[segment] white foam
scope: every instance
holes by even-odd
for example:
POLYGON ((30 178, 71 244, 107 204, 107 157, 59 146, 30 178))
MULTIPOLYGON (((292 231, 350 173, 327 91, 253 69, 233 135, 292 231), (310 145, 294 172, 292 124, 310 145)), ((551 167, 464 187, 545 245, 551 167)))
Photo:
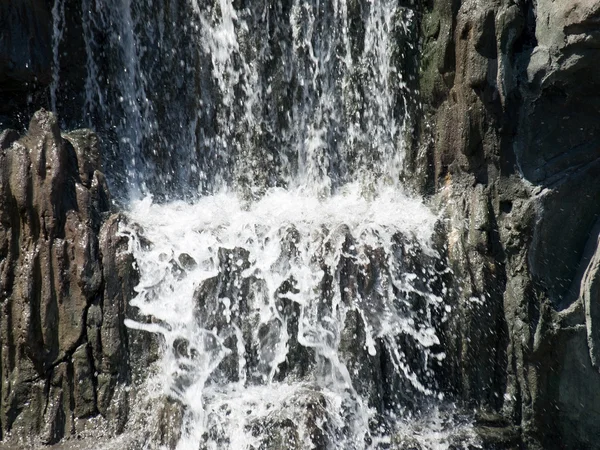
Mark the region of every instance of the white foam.
MULTIPOLYGON (((252 424, 264 420, 265 392, 274 412, 309 383, 331 404, 350 405, 352 419, 348 425, 348 411, 328 411, 327 420, 344 424, 352 448, 362 448, 374 412, 357 392, 339 349, 346 316, 350 310, 358 312, 365 330, 365 348, 371 356, 376 354, 375 342, 378 338, 389 348, 397 373, 426 395, 435 395, 405 363, 402 350, 396 348, 395 336, 409 334, 424 352, 439 342, 431 322, 431 315, 397 310, 397 292, 414 292, 411 282, 417 275, 398 272, 398 256, 392 251, 400 234, 431 255, 435 254, 430 245, 436 217, 423 203, 390 189, 370 200, 360 196, 358 185, 349 185, 338 195, 322 199, 307 194, 302 191, 270 190, 259 201, 246 203, 230 192, 204 197, 192 204, 181 202, 155 205, 149 197, 131 204, 130 220, 142 227, 143 240, 134 227, 126 229, 140 273, 138 294, 131 304, 139 308, 141 315, 154 318, 152 324, 125 321, 129 327, 162 334, 165 338, 165 347, 156 384, 165 393, 179 399, 188 408, 180 448, 196 448, 211 426, 225 429, 224 433, 233 439, 227 448, 242 449, 235 439, 250 443, 258 438, 240 429, 240 415, 252 424), (322 306, 324 272, 335 273, 342 258, 348 257, 343 248, 343 236, 351 236, 356 260, 369 266, 368 249, 380 249, 383 253, 385 272, 379 275, 376 299, 363 299, 356 292, 350 305, 343 301, 339 285, 332 284, 331 303, 324 313, 322 306), (219 249, 245 249, 247 259, 231 254, 229 264, 240 269, 242 279, 253 279, 245 299, 222 296, 213 315, 221 314, 224 326, 207 330, 198 318, 196 292, 209 278, 230 276, 222 273, 224 253, 219 249), (322 361, 310 379, 275 381, 280 367, 290 352, 287 320, 278 309, 278 288, 289 279, 295 280, 294 291, 286 294, 301 309, 296 339, 298 344, 312 350, 322 361), (254 327, 269 326, 269 336, 261 341, 253 334, 252 343, 243 342, 242 332, 232 319, 239 311, 241 301, 247 302, 243 321, 254 321, 254 327), (216 368, 231 352, 238 352, 238 379, 208 383, 216 368), (259 351, 261 378, 251 382, 245 375, 247 345, 262 345, 259 351), (220 407, 226 403, 232 417, 221 423, 213 423, 220 407), (295 256, 284 248, 285 235, 294 229, 295 256), (189 352, 183 355, 173 350, 177 340, 186 342, 189 352), (196 264, 181 270, 180 257, 183 253, 196 264), (237 337, 236 348, 227 348, 224 340, 234 333, 237 337), (246 418, 248 407, 253 412, 246 418)), ((425 308, 437 308, 442 300, 431 293, 421 292, 428 302, 425 308)))

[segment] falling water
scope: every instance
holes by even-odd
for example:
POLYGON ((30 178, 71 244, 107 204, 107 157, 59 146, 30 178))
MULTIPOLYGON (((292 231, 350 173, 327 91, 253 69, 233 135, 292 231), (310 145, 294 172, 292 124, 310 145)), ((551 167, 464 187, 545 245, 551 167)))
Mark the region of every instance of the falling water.
POLYGON ((65 15, 64 4, 64 0, 55 0, 52 10, 53 24, 52 42, 53 56, 53 68, 52 81, 50 87, 50 98, 51 108, 53 112, 57 112, 57 89, 59 82, 59 49, 64 27, 64 19, 65 15))
MULTIPOLYGON (((445 355, 437 330, 452 309, 445 301, 447 272, 433 239, 437 218, 421 200, 410 197, 402 187, 403 159, 416 99, 414 93, 415 13, 395 0, 363 1, 352 0, 268 2, 196 1, 179 2, 82 0, 82 25, 87 61, 83 116, 113 144, 108 153, 108 175, 129 200, 130 225, 120 230, 129 240, 141 279, 131 303, 140 313, 126 321, 128 328, 160 335, 162 354, 143 388, 145 399, 156 406, 167 396, 183 411, 175 444, 179 449, 374 448, 443 448, 475 445, 470 428, 451 421, 437 380, 445 355)), ((54 46, 59 49, 64 24, 62 0, 56 0, 54 46)), ((54 74, 53 99, 59 91, 61 76, 54 74)), ((166 443, 148 440, 143 445, 155 449, 166 443)))

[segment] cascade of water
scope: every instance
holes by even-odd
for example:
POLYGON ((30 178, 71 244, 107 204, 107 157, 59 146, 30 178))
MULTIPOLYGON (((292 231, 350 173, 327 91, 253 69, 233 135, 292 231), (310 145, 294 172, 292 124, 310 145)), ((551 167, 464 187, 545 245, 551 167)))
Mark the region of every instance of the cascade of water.
POLYGON ((52 38, 53 67, 52 76, 52 81, 50 87, 50 101, 52 112, 57 112, 57 90, 60 78, 59 63, 59 49, 63 34, 65 14, 65 9, 64 0, 55 0, 52 10, 53 27, 52 38))
POLYGON ((340 195, 324 200, 294 191, 274 190, 246 209, 229 194, 206 197, 191 206, 185 203, 153 204, 149 198, 132 206, 131 218, 144 227, 142 242, 133 229, 127 230, 142 278, 133 305, 161 325, 127 321, 130 327, 163 334, 166 347, 159 377, 163 391, 186 404, 186 424, 179 449, 197 448, 200 442, 208 448, 258 448, 273 437, 269 432, 256 434, 251 430, 285 420, 286 414, 301 421, 311 408, 318 408, 320 425, 311 430, 301 429, 311 424, 299 424, 294 432, 295 448, 311 448, 319 438, 333 448, 363 448, 367 441, 380 437, 372 424, 382 422, 387 413, 400 412, 409 405, 381 386, 387 382, 396 385, 405 397, 438 396, 432 385, 432 372, 443 357, 434 328, 435 319, 442 320, 445 312, 442 299, 433 292, 442 282, 429 241, 436 218, 421 204, 388 189, 371 202, 360 197, 356 184, 340 195))
POLYGON ((72 127, 84 125, 96 129, 104 143, 107 174, 114 192, 121 198, 129 197, 134 198, 147 193, 168 194, 176 189, 172 186, 184 186, 179 191, 197 190, 196 137, 199 105, 196 99, 196 85, 193 78, 197 59, 196 50, 192 49, 191 36, 194 23, 190 23, 188 7, 185 2, 171 2, 167 5, 151 1, 134 2, 120 0, 67 2, 55 0, 53 8, 53 79, 50 91, 52 108, 72 127), (69 69, 75 63, 77 58, 85 68, 84 76, 73 75, 69 69), (74 34, 79 26, 81 35, 74 34))
POLYGON ((141 149, 145 138, 149 133, 149 127, 153 120, 145 91, 144 80, 140 70, 140 60, 141 50, 135 30, 138 26, 133 15, 132 5, 130 1, 119 1, 109 5, 102 2, 82 0, 82 13, 83 34, 87 55, 87 71, 85 99, 83 107, 83 114, 89 125, 93 125, 94 120, 102 120, 118 138, 118 153, 125 156, 125 175, 133 194, 139 189, 144 189, 142 160, 140 161, 141 149), (105 58, 102 49, 110 55, 108 62, 115 67, 109 67, 107 73, 102 74, 98 68, 106 62, 95 58, 105 58), (103 38, 101 45, 98 41, 99 35, 103 38), (116 121, 110 116, 116 113, 116 121))
MULTIPOLYGON (((401 170, 404 137, 410 115, 405 114, 413 97, 407 86, 403 68, 410 52, 410 34, 414 28, 412 11, 390 0, 379 2, 307 1, 252 3, 236 10, 231 1, 199 2, 142 2, 81 0, 82 47, 87 71, 81 105, 85 125, 98 129, 106 141, 109 176, 116 188, 125 184, 135 197, 147 193, 158 195, 211 193, 233 188, 252 198, 275 186, 298 186, 321 195, 329 195, 349 181, 362 179, 365 191, 376 190, 375 184, 397 184, 401 170)), ((51 94, 53 108, 63 112, 58 97, 76 97, 61 82, 70 75, 60 73, 64 41, 64 0, 55 0, 53 9, 54 27, 53 39, 54 73, 51 94)), ((64 108, 73 107, 65 101, 64 108)))
MULTIPOLYGON (((201 45, 211 62, 211 72, 219 98, 215 114, 220 132, 209 144, 212 158, 207 165, 218 167, 219 174, 210 176, 213 192, 231 184, 254 191, 277 185, 301 187, 320 195, 329 195, 350 180, 361 179, 366 186, 380 183, 397 184, 402 164, 403 136, 408 115, 404 113, 411 97, 400 68, 404 55, 397 45, 411 28, 412 12, 399 7, 394 1, 376 2, 350 12, 345 1, 324 2, 295 0, 288 8, 259 5, 236 11, 231 2, 221 1, 218 9, 194 4, 201 24, 201 45), (348 32, 351 23, 359 21, 363 28, 358 38, 348 32)), ((213 167, 203 167, 207 174, 213 167)))
MULTIPOLYGON (((111 0, 107 2, 82 0, 82 25, 88 69, 82 113, 90 125, 101 130, 113 145, 110 169, 121 173, 136 198, 128 208, 132 226, 122 230, 129 238, 141 278, 133 304, 150 323, 128 319, 127 326, 163 336, 162 356, 148 384, 148 395, 174 397, 184 410, 178 449, 337 448, 388 448, 412 426, 409 420, 426 403, 442 402, 435 374, 445 356, 435 329, 450 310, 444 302, 446 271, 431 243, 436 218, 420 201, 407 197, 400 183, 406 134, 410 131, 412 93, 407 69, 413 49, 414 13, 397 1, 293 0, 288 2, 180 1, 167 2, 111 0), (191 197, 192 202, 153 202, 151 195, 163 201, 173 193, 191 197)), ((64 22, 63 0, 55 0, 55 66, 64 22)), ((444 448, 445 429, 433 419, 442 437, 429 433, 419 443, 425 448, 444 448)), ((53 99, 61 78, 55 73, 53 99)))

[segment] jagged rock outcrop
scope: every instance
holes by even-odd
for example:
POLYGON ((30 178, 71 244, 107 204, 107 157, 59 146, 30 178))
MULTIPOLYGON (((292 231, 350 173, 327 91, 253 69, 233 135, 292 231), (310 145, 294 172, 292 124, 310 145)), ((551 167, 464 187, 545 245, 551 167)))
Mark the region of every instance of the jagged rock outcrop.
POLYGON ((0 137, 0 441, 15 441, 23 445, 50 444, 85 430, 90 420, 108 425, 107 430, 119 431, 127 417, 127 392, 123 387, 129 380, 128 337, 123 323, 126 301, 131 295, 136 280, 125 238, 118 235, 119 214, 108 217, 110 206, 108 189, 102 172, 97 138, 91 131, 83 130, 62 135, 53 114, 40 110, 33 116, 27 134, 21 137, 13 130, 5 130, 0 137))
POLYGON ((451 370, 456 396, 485 410, 496 410, 520 427, 526 448, 598 448, 600 374, 597 367, 598 332, 596 328, 598 227, 600 212, 600 163, 598 78, 600 67, 596 62, 600 50, 595 29, 600 18, 600 2, 593 0, 569 2, 534 1, 436 1, 424 6, 422 22, 423 46, 421 89, 425 106, 419 140, 408 160, 418 189, 432 193, 447 212, 449 255, 460 297, 453 330, 448 333, 448 343, 455 348, 451 370))

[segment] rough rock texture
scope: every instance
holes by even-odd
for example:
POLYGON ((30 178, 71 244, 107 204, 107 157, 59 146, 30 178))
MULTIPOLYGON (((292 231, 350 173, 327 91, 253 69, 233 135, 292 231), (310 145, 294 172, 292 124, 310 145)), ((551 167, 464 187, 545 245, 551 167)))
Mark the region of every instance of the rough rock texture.
POLYGON ((415 187, 422 192, 435 193, 435 198, 448 217, 448 252, 460 298, 453 327, 446 333, 447 344, 454 349, 449 370, 456 397, 487 411, 497 411, 521 429, 523 444, 528 448, 600 448, 600 375, 598 367, 599 238, 600 194, 600 102, 598 96, 600 43, 597 28, 600 17, 600 1, 553 2, 549 0, 529 1, 434 0, 423 6, 421 91, 424 105, 419 140, 408 160, 415 187))
POLYGON ((131 255, 125 252, 128 243, 116 233, 121 216, 115 215, 104 221, 109 209, 109 194, 100 166, 98 142, 94 134, 86 130, 61 135, 55 115, 42 110, 33 115, 27 134, 20 138, 15 131, 5 130, 0 136, 0 440, 35 444, 50 444, 83 431, 95 416, 117 433, 127 417, 127 394, 121 387, 128 379, 128 339, 123 322, 126 300, 130 297, 135 281, 131 255))

